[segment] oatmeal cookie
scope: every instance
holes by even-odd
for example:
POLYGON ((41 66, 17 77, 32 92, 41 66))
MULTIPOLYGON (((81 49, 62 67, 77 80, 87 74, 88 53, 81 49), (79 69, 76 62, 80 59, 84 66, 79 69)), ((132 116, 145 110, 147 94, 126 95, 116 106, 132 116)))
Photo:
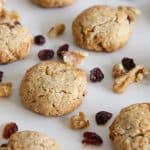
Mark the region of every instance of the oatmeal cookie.
POLYGON ((30 109, 35 112, 42 114, 46 116, 60 116, 68 113, 71 112, 77 108, 81 103, 82 102, 87 90, 87 78, 86 73, 82 70, 70 65, 65 64, 57 61, 46 61, 41 63, 34 66, 27 71, 24 78, 23 79, 21 84, 20 91, 21 98, 24 104, 30 109))
POLYGON ((131 34, 132 30, 133 22, 135 22, 136 17, 139 12, 134 8, 132 7, 121 7, 101 6, 94 6, 89 8, 84 11, 73 21, 72 28, 73 34, 76 44, 83 48, 94 51, 101 51, 112 52, 124 47, 128 40, 131 34))
POLYGON ((110 138, 113 142, 116 150, 149 150, 150 148, 150 103, 142 103, 140 104, 135 104, 127 107, 121 110, 120 114, 118 115, 110 127, 110 138))

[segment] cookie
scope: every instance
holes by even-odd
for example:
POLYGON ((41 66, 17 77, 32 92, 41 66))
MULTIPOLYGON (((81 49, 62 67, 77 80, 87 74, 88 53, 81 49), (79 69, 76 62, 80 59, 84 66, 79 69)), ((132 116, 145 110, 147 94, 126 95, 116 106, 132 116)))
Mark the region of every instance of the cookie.
POLYGON ((30 32, 24 26, 20 24, 20 17, 17 12, 13 11, 10 11, 12 12, 3 9, 1 14, 0 17, 0 55, 0 64, 10 63, 24 58, 29 54, 32 43, 32 36, 30 32))
POLYGON ((18 132, 12 135, 9 140, 7 147, 4 147, 0 148, 0 150, 60 150, 60 147, 56 141, 50 138, 46 135, 42 133, 34 131, 21 131, 23 132, 18 132))
POLYGON ((0 13, 1 13, 3 8, 6 1, 7 0, 0 0, 0 13))
POLYGON ((72 4, 76 1, 74 0, 32 0, 34 3, 42 7, 47 8, 49 8, 62 7, 67 6, 72 4))
POLYGON ((149 150, 150 148, 150 103, 142 103, 140 104, 135 104, 122 109, 118 116, 116 117, 114 121, 110 127, 110 138, 113 142, 116 150, 149 150))
POLYGON ((74 39, 77 45, 78 45, 82 48, 93 51, 101 51, 112 52, 117 50, 125 46, 126 42, 127 43, 132 31, 133 22, 134 22, 139 11, 134 8, 130 7, 124 7, 98 6, 94 6, 89 8, 84 11, 73 21, 72 28, 74 39))
POLYGON ((71 112, 77 108, 82 102, 87 90, 87 78, 86 73, 82 70, 70 65, 65 64, 57 61, 46 61, 41 63, 34 66, 27 71, 24 78, 23 79, 20 88, 20 95, 23 102, 29 109, 37 113, 44 114, 42 115, 49 116, 61 116, 70 112, 71 112))

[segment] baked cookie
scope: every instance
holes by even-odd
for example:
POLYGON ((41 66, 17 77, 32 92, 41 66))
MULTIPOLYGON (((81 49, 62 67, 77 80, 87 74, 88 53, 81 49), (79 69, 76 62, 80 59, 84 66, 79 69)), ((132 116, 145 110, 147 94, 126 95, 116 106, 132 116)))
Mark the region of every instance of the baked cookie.
POLYGON ((73 34, 76 44, 83 48, 94 51, 101 51, 112 52, 118 50, 118 49, 124 47, 127 42, 131 34, 133 22, 134 22, 139 11, 134 8, 130 7, 121 7, 102 6, 94 6, 89 8, 84 11, 73 21, 72 28, 73 34))
POLYGON ((110 127, 110 138, 113 142, 116 150, 150 150, 150 103, 143 103, 139 104, 135 104, 127 107, 121 110, 120 114, 118 115, 110 127))
POLYGON ((49 8, 62 7, 73 4, 75 1, 76 0, 32 0, 33 2, 42 7, 47 8, 49 8))
POLYGON ((9 140, 7 147, 1 147, 0 150, 60 150, 60 146, 58 145, 56 141, 50 138, 46 135, 42 133, 34 131, 21 131, 23 132, 18 132, 12 135, 9 140))
POLYGON ((32 43, 32 36, 30 32, 22 25, 20 23, 20 16, 14 11, 9 12, 9 11, 3 9, 1 14, 0 15, 0 53, 0 64, 10 63, 17 60, 25 58, 28 54, 29 54, 32 43))
POLYGON ((23 79, 21 84, 20 91, 21 98, 24 104, 30 109, 35 112, 42 114, 46 116, 60 116, 68 113, 71 112, 79 106, 83 100, 84 97, 86 93, 87 87, 87 80, 86 73, 82 70, 70 65, 65 64, 60 62, 48 61, 35 65, 26 72, 24 79, 23 79))
POLYGON ((7 0, 0 0, 0 13, 1 13, 3 8, 6 1, 7 0))

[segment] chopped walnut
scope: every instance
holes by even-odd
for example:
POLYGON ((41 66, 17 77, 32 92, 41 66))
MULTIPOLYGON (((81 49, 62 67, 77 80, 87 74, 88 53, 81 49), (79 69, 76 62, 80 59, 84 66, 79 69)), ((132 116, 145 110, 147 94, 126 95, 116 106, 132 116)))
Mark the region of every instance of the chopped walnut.
POLYGON ((53 38, 63 34, 65 30, 65 25, 63 24, 56 24, 55 26, 50 29, 48 33, 49 37, 52 37, 53 38))
POLYGON ((9 97, 11 95, 12 91, 12 83, 2 83, 4 84, 0 84, 0 97, 9 97))
POLYGON ((117 78, 125 74, 126 72, 122 64, 117 64, 115 65, 114 65, 112 70, 112 74, 114 78, 117 78))
POLYGON ((70 122, 71 128, 74 129, 80 129, 87 128, 89 125, 89 120, 86 120, 85 115, 83 112, 80 112, 79 115, 75 115, 71 117, 70 122))
POLYGON ((143 66, 138 66, 134 68, 130 71, 119 77, 115 79, 113 87, 113 90, 118 93, 122 93, 126 90, 129 85, 135 82, 137 82, 142 81, 145 76, 149 74, 149 70, 143 66))
POLYGON ((81 61, 83 61, 88 55, 89 54, 84 52, 78 51, 73 51, 75 52, 71 51, 68 51, 64 53, 63 57, 63 61, 67 64, 76 66, 77 65, 81 63, 81 61))

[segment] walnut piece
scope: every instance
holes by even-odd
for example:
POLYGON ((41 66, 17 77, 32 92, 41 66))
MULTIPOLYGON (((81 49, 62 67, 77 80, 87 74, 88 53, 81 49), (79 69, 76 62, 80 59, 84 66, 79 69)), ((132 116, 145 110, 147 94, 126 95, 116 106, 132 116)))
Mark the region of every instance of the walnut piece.
POLYGON ((65 30, 65 25, 63 24, 56 24, 55 26, 50 29, 48 33, 49 37, 54 38, 58 36, 63 34, 65 30))
POLYGON ((82 112, 80 112, 79 115, 75 115, 71 117, 70 121, 70 125, 72 129, 80 129, 87 128, 89 125, 89 120, 86 120, 85 114, 82 112))
POLYGON ((0 97, 9 97, 11 95, 12 91, 12 83, 2 83, 4 84, 0 84, 0 97))
POLYGON ((139 66, 141 65, 137 66, 130 71, 119 77, 115 79, 113 87, 113 90, 117 93, 122 93, 126 90, 129 85, 135 82, 137 82, 142 81, 145 76, 149 74, 149 70, 143 66, 139 66))
POLYGON ((126 71, 123 66, 122 64, 117 64, 113 66, 112 72, 112 76, 115 78, 117 78, 125 74, 126 72, 126 71))
POLYGON ((63 56, 63 60, 66 64, 73 65, 75 66, 79 64, 84 60, 85 60, 85 59, 88 55, 88 53, 79 51, 73 51, 75 52, 71 51, 66 51, 68 52, 65 52, 63 56))

